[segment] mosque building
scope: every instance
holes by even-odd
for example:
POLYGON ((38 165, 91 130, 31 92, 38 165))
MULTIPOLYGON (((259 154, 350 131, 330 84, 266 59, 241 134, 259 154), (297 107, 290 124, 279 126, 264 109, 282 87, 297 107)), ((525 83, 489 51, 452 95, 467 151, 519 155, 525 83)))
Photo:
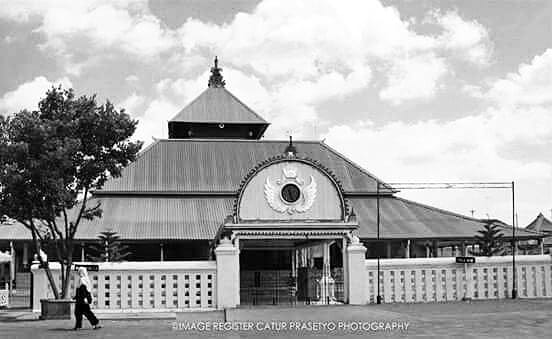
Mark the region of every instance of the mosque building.
MULTIPOLYGON (((399 192, 322 141, 267 140, 262 137, 270 124, 228 90, 216 60, 206 90, 168 121, 168 139, 157 140, 142 150, 136 160, 122 171, 122 177, 110 179, 102 189, 93 192, 92 200, 101 202, 103 218, 82 222, 76 235, 75 260, 86 260, 88 244, 96 240, 100 231, 109 230, 116 232, 132 254, 126 260, 137 261, 203 260, 214 257, 214 248, 224 236, 239 242, 242 298, 246 304, 248 287, 283 285, 290 278, 297 279, 299 285, 317 275, 331 275, 337 286, 343 283, 342 270, 345 244, 353 238, 358 239, 367 247, 367 258, 405 258, 463 254, 466 247, 474 242, 474 235, 484 226, 484 221, 429 206, 399 197, 399 192)), ((31 236, 25 228, 15 223, 0 225, 0 249, 14 248, 16 272, 27 272, 32 256, 31 236)), ((535 233, 520 230, 515 233, 520 240, 541 237, 535 233)), ((505 237, 511 237, 511 230, 504 228, 505 237)), ((299 289, 298 293, 308 294, 305 290, 299 289)))

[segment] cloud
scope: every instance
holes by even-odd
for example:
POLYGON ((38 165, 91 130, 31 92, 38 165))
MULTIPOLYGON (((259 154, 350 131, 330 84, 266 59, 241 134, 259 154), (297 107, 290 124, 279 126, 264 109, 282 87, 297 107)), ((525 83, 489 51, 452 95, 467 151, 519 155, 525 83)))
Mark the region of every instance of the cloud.
POLYGON ((318 1, 286 2, 271 0, 265 0, 259 4, 251 14, 239 13, 229 25, 219 26, 190 19, 179 30, 185 48, 190 52, 197 51, 204 47, 216 50, 234 65, 251 67, 257 73, 272 77, 287 76, 303 79, 333 70, 350 71, 360 65, 366 65, 370 58, 382 59, 392 57, 405 50, 413 51, 426 50, 434 47, 435 41, 432 37, 419 35, 409 29, 408 23, 402 21, 398 12, 393 7, 385 7, 378 1, 350 1, 346 7, 331 1, 318 1))
POLYGON ((444 14, 438 11, 430 11, 428 21, 437 24, 442 28, 443 32, 439 35, 438 40, 443 49, 451 51, 455 53, 453 56, 459 57, 464 60, 475 64, 486 65, 490 64, 492 53, 492 46, 487 29, 475 20, 464 20, 456 11, 449 11, 444 14))
POLYGON ((170 30, 164 28, 159 19, 150 13, 147 6, 143 1, 121 2, 112 4, 104 1, 97 1, 92 4, 77 6, 54 6, 45 11, 42 24, 36 31, 44 34, 47 40, 41 47, 64 54, 73 54, 71 47, 84 38, 88 47, 93 52, 103 51, 107 52, 111 49, 119 50, 129 54, 141 57, 154 57, 172 48, 175 42, 170 30))
POLYGON ((395 105, 401 104, 403 101, 417 99, 429 99, 434 97, 438 89, 440 81, 447 72, 447 66, 444 59, 430 54, 399 60, 392 66, 388 74, 387 85, 378 93, 381 100, 387 101, 395 105))
MULTIPOLYGON (((274 0, 264 0, 252 12, 238 14, 233 21, 225 25, 216 25, 189 18, 178 30, 182 45, 188 54, 201 53, 207 50, 222 56, 224 61, 237 68, 246 69, 262 79, 269 79, 271 86, 270 91, 288 87, 288 98, 306 97, 295 104, 307 122, 317 118, 316 108, 308 98, 325 96, 330 99, 336 90, 322 84, 326 78, 347 79, 348 73, 364 72, 362 88, 367 88, 373 78, 385 78, 384 87, 380 89, 380 99, 396 105, 409 101, 426 100, 433 97, 444 84, 443 79, 452 67, 451 60, 461 59, 479 65, 487 64, 491 54, 490 43, 486 29, 476 21, 466 21, 456 12, 441 13, 434 10, 429 17, 439 31, 436 35, 416 33, 409 21, 402 20, 399 12, 393 7, 387 7, 378 1, 349 1, 345 7, 332 1, 319 1, 285 2, 274 0)), ((358 86, 347 86, 335 96, 344 97, 358 91, 358 86)))
POLYGON ((176 42, 174 32, 164 26, 158 18, 149 11, 148 0, 123 0, 111 1, 107 0, 75 1, 64 0, 54 1, 43 1, 23 0, 10 2, 0 6, 0 18, 21 22, 29 22, 36 26, 34 32, 42 34, 45 39, 39 46, 44 50, 61 58, 71 74, 80 75, 82 67, 87 65, 87 58, 96 58, 100 55, 109 56, 121 54, 137 58, 144 61, 149 61, 170 50, 174 47, 176 42))
POLYGON ((0 114, 9 114, 17 112, 23 109, 35 110, 39 108, 37 105, 41 98, 43 98, 47 90, 54 86, 62 85, 64 88, 72 87, 71 81, 66 77, 53 81, 48 80, 45 76, 39 76, 31 81, 21 84, 15 89, 4 94, 0 99, 0 114))
POLYGON ((127 76, 125 79, 126 82, 130 84, 132 84, 138 82, 140 80, 138 76, 134 74, 130 74, 132 75, 127 76))
MULTIPOLYGON (((231 22, 219 25, 190 18, 175 30, 165 25, 150 11, 147 0, 95 0, 84 2, 66 1, 9 3, 0 10, 0 16, 11 20, 32 22, 45 41, 41 45, 45 52, 56 54, 69 75, 82 76, 84 71, 102 64, 105 58, 129 59, 157 67, 161 76, 171 81, 171 86, 182 87, 179 92, 175 89, 144 94, 144 106, 137 108, 137 116, 144 117, 151 104, 149 121, 156 126, 155 118, 165 117, 164 113, 153 113, 164 107, 180 107, 191 99, 187 94, 195 92, 186 87, 198 79, 197 68, 205 66, 205 60, 217 54, 227 71, 228 88, 273 123, 268 135, 281 137, 288 130, 299 136, 309 136, 313 124, 328 125, 331 121, 321 121, 318 115, 318 106, 329 100, 339 100, 374 87, 382 101, 396 105, 411 101, 428 100, 446 86, 444 80, 452 65, 450 60, 463 56, 468 61, 479 64, 481 60, 476 57, 488 41, 485 28, 474 21, 463 20, 456 12, 432 12, 430 18, 440 30, 437 35, 416 33, 409 20, 403 20, 397 9, 375 0, 350 0, 346 6, 327 0, 286 1, 276 0, 263 0, 249 13, 238 13, 231 22)), ((200 79, 202 89, 207 77, 200 79)))
MULTIPOLYGON (((544 157, 520 158, 506 149, 516 144, 518 153, 528 153, 536 144, 540 144, 542 149, 552 149, 552 116, 546 108, 534 107, 523 110, 512 110, 505 108, 491 108, 480 114, 443 122, 431 120, 412 123, 395 122, 377 126, 370 122, 363 122, 359 127, 343 125, 331 127, 326 136, 327 143, 340 150, 364 167, 377 174, 384 180, 395 182, 466 182, 509 181, 514 180, 523 187, 516 195, 520 201, 537 201, 518 210, 523 221, 534 216, 535 211, 547 209, 552 192, 549 184, 552 179, 552 159, 544 157), (367 145, 364 147, 355 147, 355 145, 367 145), (544 186, 534 184, 543 182, 544 186)), ((425 199, 428 203, 465 213, 476 206, 480 209, 485 207, 491 215, 505 217, 509 216, 510 201, 507 193, 501 192, 495 197, 493 192, 480 191, 473 195, 455 195, 440 191, 425 193, 419 192, 406 192, 407 196, 425 199), (495 201, 482 201, 489 193, 495 201)))
POLYGON ((530 63, 522 63, 518 68, 517 72, 508 73, 504 78, 498 79, 491 83, 488 91, 486 97, 502 105, 547 105, 552 104, 552 49, 548 49, 542 54, 534 57, 530 63))
POLYGON ((136 112, 138 112, 145 102, 145 97, 137 94, 138 93, 133 93, 117 105, 121 108, 124 108, 126 112, 134 116, 137 116, 136 112))

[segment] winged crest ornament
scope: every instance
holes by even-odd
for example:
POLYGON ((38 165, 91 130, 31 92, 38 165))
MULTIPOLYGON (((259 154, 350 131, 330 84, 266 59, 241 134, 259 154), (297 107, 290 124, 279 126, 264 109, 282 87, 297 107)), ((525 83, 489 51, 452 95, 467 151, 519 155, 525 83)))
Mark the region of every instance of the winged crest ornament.
POLYGON ((266 178, 264 189, 264 196, 269 206, 274 210, 280 213, 287 213, 291 215, 295 213, 303 213, 309 210, 312 206, 316 197, 317 191, 317 185, 313 176, 311 175, 308 182, 298 177, 297 168, 290 166, 282 168, 282 176, 272 183, 269 177, 266 178))

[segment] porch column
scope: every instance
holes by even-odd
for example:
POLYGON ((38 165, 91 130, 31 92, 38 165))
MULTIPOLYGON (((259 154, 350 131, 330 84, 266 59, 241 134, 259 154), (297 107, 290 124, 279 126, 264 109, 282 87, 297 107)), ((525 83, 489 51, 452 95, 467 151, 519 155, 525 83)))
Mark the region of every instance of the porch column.
POLYGON ((296 271, 297 263, 297 259, 296 250, 294 249, 292 250, 291 251, 291 259, 292 263, 291 272, 292 277, 296 277, 297 276, 296 271))
POLYGON ((365 257, 366 251, 366 247, 361 243, 357 237, 353 237, 353 240, 347 248, 348 279, 349 287, 349 304, 358 305, 363 305, 367 302, 366 298, 367 280, 366 261, 365 257))
POLYGON ((406 242, 405 253, 405 258, 410 258, 410 249, 411 243, 409 238, 406 242))
POLYGON ((343 274, 343 292, 344 302, 348 302, 349 289, 348 278, 348 270, 349 268, 347 262, 347 239, 343 237, 342 242, 342 264, 343 274))
POLYGON ((542 238, 538 240, 539 244, 540 254, 543 255, 544 253, 544 242, 542 238))
POLYGON ((425 246, 425 249, 426 253, 425 257, 428 258, 430 257, 430 248, 428 244, 423 245, 425 246))
POLYGON ((161 262, 164 261, 164 247, 163 243, 160 243, 160 260, 161 262))
POLYGON ((28 263, 28 243, 24 242, 26 243, 23 243, 23 259, 22 257, 23 262, 23 266, 25 269, 29 266, 28 263))
POLYGON ((386 243, 386 256, 387 258, 391 258, 392 249, 391 246, 391 242, 389 241, 387 242, 386 243))
POLYGON ((84 243, 81 243, 81 262, 84 262, 85 260, 85 250, 84 243))
POLYGON ((239 248, 233 245, 230 239, 226 238, 223 238, 215 250, 217 273, 216 279, 217 299, 217 309, 234 308, 239 305, 240 301, 239 284, 239 248))
POLYGON ((321 282, 321 295, 322 303, 327 303, 331 297, 329 289, 330 271, 330 244, 327 240, 322 243, 323 257, 323 266, 321 282))
POLYGON ((438 257, 439 255, 438 250, 439 252, 439 248, 438 246, 439 242, 436 240, 435 239, 432 243, 433 253, 433 257, 438 257))

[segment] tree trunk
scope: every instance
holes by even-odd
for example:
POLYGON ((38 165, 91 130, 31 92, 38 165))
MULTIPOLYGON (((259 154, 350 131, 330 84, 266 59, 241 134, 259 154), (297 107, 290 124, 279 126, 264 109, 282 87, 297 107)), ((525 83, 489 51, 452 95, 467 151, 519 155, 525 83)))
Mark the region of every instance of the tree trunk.
POLYGON ((44 262, 40 253, 40 240, 37 236, 37 231, 34 225, 32 219, 29 224, 31 232, 36 253, 40 263, 41 267, 44 267, 47 276, 51 287, 54 294, 54 299, 59 299, 59 292, 57 289, 54 279, 47 262, 44 262))
POLYGON ((62 297, 63 299, 67 298, 69 291, 68 292, 69 286, 69 284, 71 276, 72 258, 73 252, 73 248, 72 243, 68 246, 68 252, 67 261, 65 269, 65 277, 62 283, 62 297))

